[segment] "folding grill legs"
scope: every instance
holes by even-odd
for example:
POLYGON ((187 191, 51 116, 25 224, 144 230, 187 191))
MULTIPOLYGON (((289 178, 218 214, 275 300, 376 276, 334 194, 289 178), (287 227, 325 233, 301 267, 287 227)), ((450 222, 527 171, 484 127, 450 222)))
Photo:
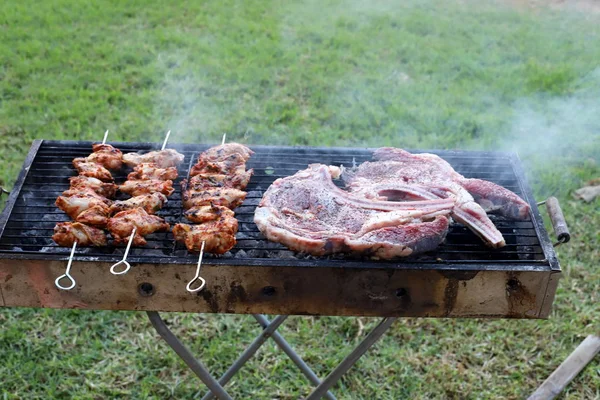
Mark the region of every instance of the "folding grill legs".
POLYGON ((266 341, 271 336, 276 343, 296 365, 316 388, 306 399, 315 400, 324 397, 330 400, 336 400, 335 396, 328 391, 360 358, 390 327, 397 318, 384 318, 346 358, 322 381, 316 375, 280 334, 276 331, 288 316, 277 316, 273 321, 269 321, 264 315, 257 314, 253 316, 263 329, 261 333, 225 373, 218 381, 212 377, 204 365, 193 356, 189 351, 175 336, 166 325, 157 312, 149 311, 148 316, 153 326, 161 336, 184 361, 210 390, 202 399, 207 400, 216 397, 220 399, 231 399, 223 387, 256 352, 266 341))

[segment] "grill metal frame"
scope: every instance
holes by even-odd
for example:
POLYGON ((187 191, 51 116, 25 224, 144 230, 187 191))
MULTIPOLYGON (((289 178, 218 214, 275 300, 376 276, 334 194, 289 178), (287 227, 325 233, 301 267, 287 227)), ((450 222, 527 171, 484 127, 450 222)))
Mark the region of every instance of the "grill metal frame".
MULTIPOLYGON (((509 242, 514 239, 512 251, 487 249, 474 234, 454 223, 447 240, 451 242, 457 237, 467 241, 444 257, 441 251, 418 256, 388 261, 336 257, 280 258, 281 252, 291 253, 279 244, 269 244, 277 252, 261 258, 244 258, 209 256, 204 258, 203 275, 209 285, 196 296, 185 292, 185 285, 193 272, 189 265, 197 263, 197 255, 188 254, 182 245, 173 246, 174 256, 147 256, 143 248, 133 248, 128 260, 133 266, 131 273, 118 278, 108 274, 108 266, 122 258, 122 246, 111 254, 75 254, 72 272, 79 284, 72 292, 60 292, 54 286, 52 280, 63 273, 70 248, 61 248, 59 252, 29 252, 7 249, 6 238, 12 234, 11 240, 21 238, 10 226, 15 217, 22 196, 38 178, 34 178, 39 163, 52 148, 62 152, 60 165, 73 176, 77 173, 70 165, 73 157, 90 154, 92 142, 35 140, 0 217, 0 306, 15 306, 165 311, 332 315, 463 317, 545 318, 549 314, 560 274, 559 263, 518 157, 510 153, 471 151, 427 151, 445 158, 467 177, 479 177, 466 174, 455 161, 461 159, 477 163, 482 170, 492 165, 500 166, 500 175, 481 177, 498 183, 513 182, 513 189, 531 205, 531 220, 522 223, 505 221, 500 217, 494 219, 509 242), (519 242, 520 225, 528 228, 525 242, 519 242), (140 289, 143 283, 154 285, 151 295, 140 289), (474 250, 488 259, 467 257, 474 250), (525 256, 517 251, 523 248, 532 255, 525 256), (506 232, 515 228, 517 233, 506 232)), ((348 167, 355 155, 357 163, 370 159, 371 149, 251 146, 256 153, 247 164, 256 170, 247 191, 255 195, 237 210, 241 232, 254 225, 252 218, 254 207, 273 179, 290 175, 312 162, 331 163, 327 156, 334 155, 348 167), (270 160, 278 160, 279 165, 289 162, 292 168, 276 167, 273 175, 264 173, 270 160), (262 185, 259 197, 257 181, 262 185)), ((198 154, 211 145, 173 144, 168 146, 186 154, 186 161, 180 170, 180 179, 195 161, 198 154)), ((182 222, 179 185, 169 202, 170 223, 182 222)), ((114 143, 125 152, 157 150, 159 143, 114 143)), ((44 196, 48 204, 42 207, 58 214, 53 197, 69 187, 64 175, 48 175, 64 179, 64 186, 44 196)), ((242 238, 233 251, 244 247, 242 238)), ((50 242, 51 231, 46 228, 50 242)))
MULTIPOLYGON (((367 264, 374 267, 397 268, 414 268, 516 270, 522 271, 533 270, 549 270, 559 271, 560 267, 538 208, 518 158, 515 154, 495 152, 427 151, 437 154, 444 158, 461 157, 482 160, 503 160, 513 168, 513 175, 510 180, 516 180, 519 186, 517 191, 531 206, 531 225, 535 231, 535 239, 539 242, 531 247, 540 247, 535 259, 458 259, 444 258, 436 252, 432 252, 430 257, 417 256, 391 261, 377 261, 357 259, 323 257, 306 259, 256 258, 207 257, 204 263, 218 265, 247 265, 310 266, 363 267, 367 264)), ((33 183, 26 184, 27 179, 31 179, 31 172, 40 171, 35 169, 36 159, 42 146, 62 147, 67 148, 84 147, 82 154, 91 152, 91 142, 75 141, 58 141, 36 140, 33 144, 0 218, 0 258, 13 259, 64 260, 68 258, 68 248, 57 248, 58 252, 20 251, 7 250, 5 231, 8 223, 16 219, 13 211, 22 194, 22 190, 30 187, 33 183)), ((133 250, 128 259, 135 263, 150 262, 164 264, 192 264, 196 262, 195 255, 147 256, 139 255, 144 249, 133 250)), ((208 145, 172 145, 171 148, 186 152, 185 168, 180 169, 180 177, 175 184, 176 191, 169 204, 178 203, 175 207, 180 207, 181 189, 177 183, 188 168, 195 160, 198 153, 209 147, 208 145)), ((122 255, 118 254, 104 254, 95 251, 92 255, 76 253, 74 261, 118 261, 122 255)), ((265 151, 297 152, 317 150, 313 147, 286 147, 251 146, 259 155, 265 151)), ((145 150, 149 151, 157 148, 155 143, 129 143, 117 143, 118 148, 145 150)), ((318 148, 318 150, 334 151, 338 153, 357 153, 370 154, 371 149, 342 148, 318 148)), ((253 222, 248 222, 254 210, 254 205, 247 205, 248 199, 240 209, 245 209, 241 230, 246 225, 254 226, 253 222)), ((466 233, 472 241, 473 250, 481 253, 483 246, 480 240, 473 235, 466 233)), ((54 206, 55 197, 47 196, 47 210, 57 214, 63 213, 54 206)), ((486 249, 485 256, 497 254, 510 254, 516 250, 496 250, 486 249)), ((273 174, 273 178, 290 175, 303 167, 291 168, 282 174, 273 174)), ((520 224, 526 225, 530 222, 503 222, 504 230, 520 224)), ((61 175, 63 188, 55 190, 57 194, 68 188, 67 175, 61 175)), ((271 245, 274 251, 286 250, 283 246, 271 245)), ((470 251, 464 242, 456 246, 463 247, 467 255, 470 251)), ((263 192, 268 186, 268 179, 263 179, 263 192)), ((180 217, 171 219, 172 222, 186 222, 180 217)), ((56 245, 49 239, 48 246, 36 246, 49 248, 56 245)), ((178 255, 183 253, 183 246, 177 246, 178 255)), ((514 243, 511 247, 527 247, 523 244, 514 243)), ((252 180, 248 190, 254 190, 252 180)), ((249 163, 249 167, 253 167, 253 158, 249 163)), ((72 167, 72 177, 77 173, 72 167)), ((266 177, 259 172, 255 176, 266 177)), ((251 201, 255 204, 257 200, 256 196, 251 201)), ((243 240, 255 239, 242 239, 239 246, 243 246, 243 240)), ((75 155, 66 162, 70 165, 70 159, 80 155, 75 155)), ((58 220, 68 220, 66 216, 58 220)), ((459 229, 458 224, 454 224, 455 229, 459 229)), ((48 239, 53 234, 48 232, 48 239)), ((46 174, 49 178, 55 175, 46 174)), ((18 247, 19 243, 12 243, 18 247)), ((55 224, 49 222, 48 226, 55 224)))

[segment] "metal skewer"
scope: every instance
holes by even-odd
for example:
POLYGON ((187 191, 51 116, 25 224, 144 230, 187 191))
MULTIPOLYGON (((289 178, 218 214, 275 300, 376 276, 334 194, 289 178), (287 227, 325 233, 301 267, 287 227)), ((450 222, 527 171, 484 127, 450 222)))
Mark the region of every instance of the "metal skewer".
POLYGON ((108 136, 109 130, 106 130, 102 143, 104 145, 106 142, 108 136))
POLYGON ((164 150, 167 144, 168 140, 170 136, 171 131, 170 129, 167 133, 162 146, 161 149, 162 150, 164 150))
POLYGON ((205 279, 201 277, 200 276, 200 272, 201 268, 204 249, 205 243, 205 241, 203 241, 201 247, 199 258, 197 266, 196 273, 193 279, 187 284, 186 289, 188 291, 191 293, 197 292, 201 290, 205 287, 206 283, 205 279), (199 287, 191 289, 191 285, 198 279, 201 283, 199 287))
POLYGON ((122 260, 118 262, 111 266, 110 271, 113 275, 120 275, 124 274, 130 270, 131 266, 127 261, 127 257, 135 235, 136 229, 134 226, 122 260), (115 268, 121 264, 123 264, 127 267, 122 271, 118 271, 120 272, 115 271, 115 268))
POLYGON ((224 133, 223 136, 222 141, 222 145, 221 143, 222 147, 225 143, 226 139, 226 133, 224 133))
POLYGON ((69 290, 73 289, 76 285, 76 283, 74 279, 70 274, 71 265, 73 260, 73 258, 77 243, 77 241, 75 241, 72 248, 66 269, 66 272, 55 280, 55 285, 60 289, 65 290, 69 290), (67 278, 71 283, 71 285, 66 287, 61 285, 59 282, 65 278, 67 278))

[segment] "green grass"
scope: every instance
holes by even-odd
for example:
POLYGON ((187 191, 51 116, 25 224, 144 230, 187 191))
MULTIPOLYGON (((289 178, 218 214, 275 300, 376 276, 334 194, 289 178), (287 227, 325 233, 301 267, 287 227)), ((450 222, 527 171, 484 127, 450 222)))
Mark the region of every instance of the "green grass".
MULTIPOLYGON (((272 2, 268 1, 224 2, 11 1, 0 3, 0 182, 10 188, 33 138, 98 140, 108 128, 114 141, 159 141, 167 129, 173 129, 172 141, 216 143, 224 131, 233 140, 255 144, 288 144, 479 149, 518 151, 539 199, 555 194, 561 201, 574 238, 558 252, 564 271, 552 315, 548 321, 403 319, 335 388, 339 399, 455 399, 524 398, 590 333, 599 333, 600 307, 600 201, 585 205, 571 198, 572 191, 600 172, 600 15, 567 10, 516 10, 502 3, 374 2, 272 2)), ((0 392, 6 399, 29 398, 200 398, 204 388, 155 334, 142 313, 2 309, 0 313, 0 392)), ((171 326, 216 374, 222 373, 258 332, 250 317, 170 314, 171 326)), ((358 339, 359 324, 355 319, 292 317, 281 332, 323 377, 358 339)), ((229 387, 235 399, 296 399, 307 393, 303 378, 271 343, 256 356, 229 387)), ((567 388, 564 399, 600 399, 600 365, 597 359, 567 388)), ((377 321, 364 318, 367 330, 377 321)))

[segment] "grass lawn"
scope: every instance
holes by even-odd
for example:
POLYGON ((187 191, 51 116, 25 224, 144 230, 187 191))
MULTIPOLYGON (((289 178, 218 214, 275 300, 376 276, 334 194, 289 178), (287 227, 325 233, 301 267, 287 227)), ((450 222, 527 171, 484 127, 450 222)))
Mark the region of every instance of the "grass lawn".
MULTIPOLYGON (((258 1, 163 2, 159 1, 2 1, 0 7, 0 182, 10 188, 33 138, 97 140, 110 128, 112 141, 160 141, 168 128, 173 142, 217 142, 225 131, 229 139, 252 144, 287 144, 479 149, 519 151, 539 200, 553 194, 560 199, 574 237, 572 243, 557 249, 564 271, 552 315, 548 321, 404 319, 334 388, 339 399, 520 399, 529 395, 587 334, 600 332, 600 200, 587 205, 571 199, 571 192, 590 178, 600 176, 600 13, 587 10, 515 7, 512 3, 411 1, 407 2, 316 1, 292 2, 258 1)), ((205 389, 156 335, 143 313, 20 309, 0 309, 0 399, 200 398, 205 389)), ((222 373, 258 332, 252 317, 174 314, 165 315, 172 327, 217 375, 222 373)), ((326 375, 358 340, 360 326, 357 319, 294 317, 287 321, 281 331, 320 376, 326 375)), ((273 344, 266 345, 228 387, 235 399, 297 399, 308 393, 303 377, 273 344)), ((598 358, 570 384, 564 399, 600 399, 600 362, 598 358)), ((378 320, 362 318, 366 331, 378 320)))

